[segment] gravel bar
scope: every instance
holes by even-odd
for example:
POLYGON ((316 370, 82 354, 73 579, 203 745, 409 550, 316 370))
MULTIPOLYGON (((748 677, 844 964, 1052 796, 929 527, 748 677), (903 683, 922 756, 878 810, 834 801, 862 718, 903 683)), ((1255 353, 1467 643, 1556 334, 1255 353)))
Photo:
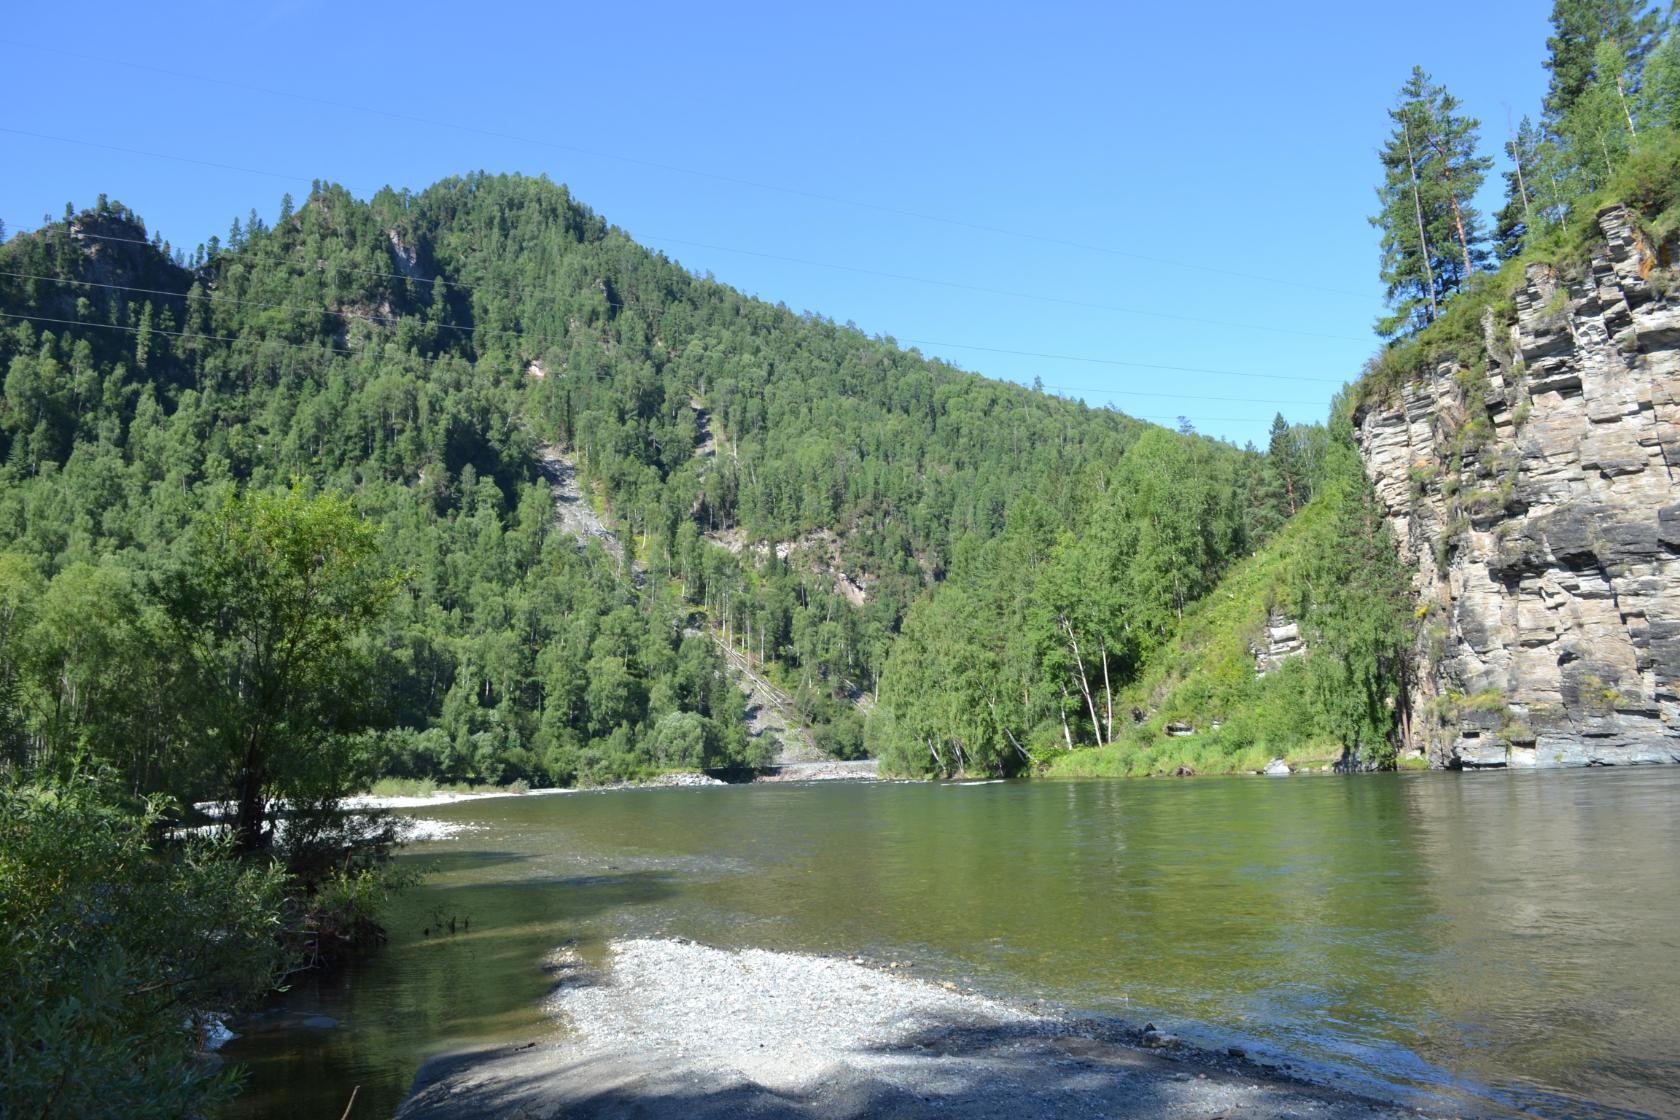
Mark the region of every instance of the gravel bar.
POLYGON ((906 977, 858 961, 755 950, 721 950, 678 939, 637 939, 612 942, 607 969, 593 969, 571 949, 558 950, 548 962, 557 984, 547 1004, 556 1021, 552 1035, 518 1044, 455 1052, 425 1064, 398 1120, 607 1118, 845 1118, 978 1117, 984 1120, 1047 1120, 1052 1117, 1280 1120, 1284 1117, 1400 1119, 1418 1112, 1277 1075, 1245 1061, 1184 1047, 1166 1035, 1009 1004, 940 983, 906 977))

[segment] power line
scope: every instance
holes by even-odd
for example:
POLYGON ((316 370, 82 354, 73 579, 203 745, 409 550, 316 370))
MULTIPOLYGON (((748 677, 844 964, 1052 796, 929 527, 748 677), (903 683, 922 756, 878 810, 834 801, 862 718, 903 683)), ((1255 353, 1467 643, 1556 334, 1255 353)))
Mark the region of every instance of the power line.
MULTIPOLYGON (((0 270, 0 276, 153 295, 169 299, 194 300, 306 314, 336 315, 354 321, 391 324, 403 322, 407 317, 364 314, 333 308, 262 302, 237 298, 218 293, 206 292, 195 296, 192 292, 182 292, 35 274, 0 270)), ((425 324, 436 328, 465 332, 531 338, 520 332, 446 323, 425 324)), ((553 340, 535 338, 540 342, 549 343, 553 340)), ((629 305, 618 304, 622 309, 629 305)))
POLYGON ((159 153, 96 141, 58 136, 0 125, 0 132, 122 153, 174 161, 222 170, 226 170, 292 181, 314 181, 305 177, 182 156, 159 153))
MULTIPOLYGON (((139 333, 144 330, 151 334, 199 340, 232 343, 248 343, 261 347, 276 347, 307 351, 314 353, 324 352, 356 357, 366 351, 332 346, 290 342, 272 339, 253 339, 244 337, 200 334, 184 331, 134 327, 118 324, 98 323, 28 314, 0 312, 0 317, 16 320, 62 324, 76 327, 115 330, 131 333, 139 333)), ((405 359, 429 364, 454 359, 471 364, 472 360, 458 355, 441 355, 430 357, 404 352, 400 356, 405 359)))
MULTIPOLYGON (((159 296, 167 299, 196 300, 313 315, 335 315, 351 321, 390 324, 402 323, 408 317, 361 314, 341 309, 245 300, 212 293, 193 294, 134 286, 0 270, 0 276, 159 296)), ((1044 384, 1045 388, 1069 392, 1237 403, 1252 403, 1283 406, 1312 406, 1320 403, 1309 401, 1279 401, 1269 398, 1248 398, 1057 385, 1044 384)), ((430 327, 516 338, 545 345, 556 345, 559 340, 527 335, 522 332, 442 323, 429 323, 430 327)), ((236 336, 214 336, 196 335, 200 338, 214 337, 228 341, 238 340, 236 336)), ((82 322, 69 320, 54 320, 64 322, 82 322)), ((85 323, 96 327, 104 324, 85 323)))
MULTIPOLYGON (((1011 349, 967 343, 946 343, 929 339, 899 338, 892 336, 896 341, 922 346, 939 346, 951 349, 970 349, 990 354, 1010 354, 1019 358, 1041 358, 1123 368, 1158 369, 1172 373, 1203 373, 1230 378, 1252 378, 1270 381, 1306 381, 1315 385, 1344 385, 1344 378, 1310 378, 1301 374, 1277 373, 1255 373, 1238 369, 1220 369, 1209 366, 1179 366, 1175 364, 1147 363, 1119 358, 1093 358, 1084 354, 1061 354, 1029 349, 1011 349)), ((406 280, 415 284, 433 284, 467 291, 484 290, 508 296, 524 296, 530 299, 559 298, 565 293, 520 289, 494 284, 468 284, 459 280, 429 279, 381 269, 355 269, 346 265, 333 265, 333 269, 358 275, 371 275, 390 280, 406 280)), ((78 229, 73 237, 88 237, 134 245, 152 245, 144 237, 117 237, 111 233, 93 233, 78 229)), ((259 262, 307 270, 307 264, 270 257, 259 262)), ((654 311, 636 301, 602 300, 611 307, 642 307, 647 311, 654 311)), ((478 331, 483 327, 451 327, 460 331, 478 331)), ((66 280, 83 285, 86 280, 66 280)))
POLYGON ((1071 393, 1087 393, 1095 395, 1112 395, 1135 396, 1182 400, 1209 401, 1227 403, 1252 403, 1277 407, 1306 408, 1323 407, 1324 402, 1312 401, 1279 401, 1268 398, 1250 398, 1169 393, 1070 386, 1042 383, 1042 388, 1071 393))
MULTIPOLYGON (((657 238, 663 241, 765 259, 951 289, 1160 320, 1226 328, 1247 332, 1261 332, 1348 342, 1362 342, 1366 340, 1294 328, 1221 320, 1000 288, 905 274, 674 238, 657 238)), ((0 126, 0 132, 9 132, 72 144, 82 144, 126 153, 234 170, 250 170, 217 163, 66 137, 55 136, 0 126)), ((303 181, 303 177, 271 172, 256 172, 279 178, 303 181)))
MULTIPOLYGON (((49 323, 138 334, 144 331, 155 335, 234 344, 247 343, 260 347, 275 347, 309 352, 313 354, 327 353, 355 357, 368 351, 320 344, 301 343, 272 339, 253 339, 248 337, 200 334, 185 331, 92 322, 31 314, 0 312, 0 318, 36 323, 49 323)), ((459 355, 441 355, 429 357, 404 351, 395 357, 429 364, 454 359, 471 364, 476 360, 459 355)), ((1255 417, 1215 417, 1198 416, 1189 418, 1205 423, 1245 423, 1254 421, 1255 417)), ((1181 415, 1129 413, 1129 417, 1148 420, 1178 420, 1187 418, 1181 415)), ((958 370, 958 374, 983 380, 993 380, 1029 391, 1033 388, 1018 383, 986 378, 979 374, 958 370)), ((1257 399, 1251 402, 1277 406, 1293 406, 1310 402, 1280 402, 1257 399)), ((1197 399, 1244 402, 1242 398, 1205 398, 1183 397, 1181 399, 1197 399)), ((1113 396, 1124 391, 1067 389, 1070 391, 1110 392, 1113 396)), ((1124 395, 1156 396, 1174 396, 1170 394, 1128 393, 1124 395)))
MULTIPOLYGON (((1292 374, 1248 373, 1234 369, 1216 369, 1199 366, 1174 366, 1106 358, 1083 358, 1074 354, 1053 354, 960 343, 935 343, 926 339, 894 339, 903 343, 958 349, 974 349, 990 353, 1119 366, 1123 368, 1156 369, 1178 373, 1203 373, 1234 378, 1261 378, 1342 385, 1328 378, 1306 378, 1292 374)), ((403 316, 377 316, 328 307, 300 306, 296 304, 272 304, 206 292, 196 299, 278 311, 290 311, 302 314, 326 314, 362 322, 403 322, 403 316)), ((70 284, 177 299, 194 299, 192 292, 180 292, 128 284, 116 284, 0 269, 0 274, 22 280, 44 280, 50 284, 70 284)), ((1134 390, 1102 390, 1077 386, 1049 386, 1074 393, 1108 393, 1125 396, 1165 396, 1174 400, 1205 400, 1258 405, 1312 405, 1313 401, 1279 401, 1241 396, 1200 396, 1189 393, 1146 393, 1134 390)), ((457 331, 519 339, 543 346, 557 346, 564 339, 550 339, 520 331, 493 331, 487 327, 464 326, 450 322, 435 322, 427 325, 457 331)), ((633 308, 654 315, 655 309, 639 302, 605 299, 606 304, 626 311, 633 308)), ((400 272, 384 273, 369 269, 343 269, 347 272, 371 272, 397 279, 406 279, 400 272)), ((286 260, 267 260, 264 264, 290 265, 302 270, 308 266, 286 260)), ((124 242, 150 243, 135 237, 107 237, 124 242)), ((512 294, 519 294, 516 289, 496 289, 512 294)), ((533 297, 543 297, 545 292, 534 292, 533 297)), ((92 232, 88 237, 106 237, 92 232)))
POLYGON ((1180 322, 1343 341, 1366 341, 1361 339, 1290 328, 1203 318, 1031 293, 858 267, 655 235, 645 235, 654 240, 749 256, 882 278, 906 281, 967 291, 1180 322))
POLYGON ((1250 281, 1287 286, 1360 299, 1366 298, 1347 291, 1288 278, 1271 277, 1173 258, 1164 258, 1097 244, 970 221, 809 190, 572 145, 475 126, 434 119, 383 108, 340 102, 307 94, 183 72, 146 63, 75 53, 58 48, 0 38, 0 43, 110 65, 127 66, 193 82, 211 84, 320 105, 328 108, 364 113, 431 127, 442 127, 489 137, 748 187, 970 230, 1250 281))
POLYGON ((922 346, 933 346, 957 349, 964 349, 1009 355, 1175 372, 1185 372, 1234 377, 1306 382, 1341 385, 1343 381, 1334 379, 1240 371, 1212 368, 1136 362, 1125 360, 989 347, 960 343, 903 338, 896 340, 922 346))

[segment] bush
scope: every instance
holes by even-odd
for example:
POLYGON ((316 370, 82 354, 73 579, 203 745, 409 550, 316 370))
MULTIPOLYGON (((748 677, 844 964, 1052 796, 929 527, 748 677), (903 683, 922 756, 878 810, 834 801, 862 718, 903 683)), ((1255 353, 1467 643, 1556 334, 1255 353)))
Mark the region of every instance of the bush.
POLYGON ((42 1118, 104 1116, 163 1118, 195 1116, 232 1093, 232 1079, 195 1060, 195 1038, 190 1025, 195 1012, 233 1009, 267 991, 279 970, 283 875, 274 866, 238 863, 204 843, 155 843, 157 817, 121 811, 93 784, 81 780, 56 791, 28 785, 0 788, 0 1076, 7 1114, 42 1118))

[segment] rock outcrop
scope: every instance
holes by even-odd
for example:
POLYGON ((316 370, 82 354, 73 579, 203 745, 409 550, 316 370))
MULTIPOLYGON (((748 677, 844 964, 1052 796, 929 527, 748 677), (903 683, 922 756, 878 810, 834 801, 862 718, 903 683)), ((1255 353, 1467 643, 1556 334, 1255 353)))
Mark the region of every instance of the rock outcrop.
POLYGON ((1514 315, 1484 314, 1482 352, 1460 354, 1388 397, 1362 406, 1353 417, 1365 463, 1405 561, 1415 569, 1418 626, 1416 671, 1400 722, 1406 747, 1424 753, 1432 765, 1538 767, 1680 761, 1680 297, 1670 292, 1678 243, 1652 244, 1627 210, 1614 206, 1597 216, 1605 240, 1586 263, 1569 269, 1531 264, 1515 297, 1514 315))
POLYGON ((1264 677, 1282 666, 1285 661, 1306 654, 1306 644, 1301 635, 1298 623, 1288 617, 1281 611, 1274 608, 1269 614, 1265 630, 1251 645, 1250 649, 1255 659, 1255 673, 1257 677, 1264 677))

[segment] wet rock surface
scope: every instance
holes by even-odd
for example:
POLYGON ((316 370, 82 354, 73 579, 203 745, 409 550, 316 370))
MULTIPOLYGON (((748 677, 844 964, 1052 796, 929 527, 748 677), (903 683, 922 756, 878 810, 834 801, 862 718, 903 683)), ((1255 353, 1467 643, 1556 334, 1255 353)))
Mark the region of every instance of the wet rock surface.
POLYGON ((1648 243, 1627 210, 1612 206, 1597 218, 1605 242, 1589 262, 1570 271, 1532 264, 1516 297, 1514 323, 1484 319, 1485 354, 1462 354, 1354 419, 1365 463, 1420 598, 1416 679, 1401 716, 1406 742, 1437 766, 1525 768, 1680 761, 1680 366, 1680 302, 1665 293, 1670 276, 1658 263, 1674 256, 1648 243))

